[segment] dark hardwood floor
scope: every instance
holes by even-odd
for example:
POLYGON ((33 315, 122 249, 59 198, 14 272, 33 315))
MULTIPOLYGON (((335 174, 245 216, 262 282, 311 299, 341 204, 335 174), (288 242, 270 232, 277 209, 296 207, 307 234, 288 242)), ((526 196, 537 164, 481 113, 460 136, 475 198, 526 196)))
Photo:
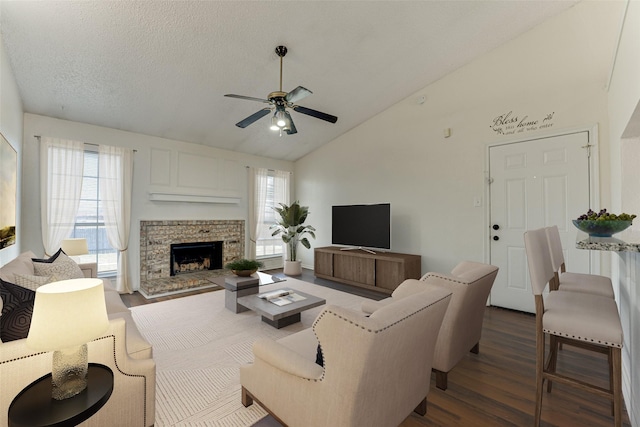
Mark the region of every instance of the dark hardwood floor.
MULTIPOLYGON (((480 349, 478 356, 470 353, 449 373, 449 385, 446 391, 437 390, 433 377, 428 399, 427 415, 423 417, 413 413, 402 423, 402 427, 443 426, 532 426, 535 396, 535 315, 493 307, 486 307, 480 349)), ((614 426, 610 403, 604 399, 564 385, 554 384, 552 393, 543 393, 542 426, 614 426)), ((558 370, 597 383, 603 387, 608 387, 608 365, 604 356, 565 345, 558 358, 558 370)), ((381 299, 383 295, 315 278, 312 271, 306 270, 299 279, 345 291, 351 291, 370 298, 381 299)), ((210 291, 204 290, 147 300, 137 293, 121 296, 126 305, 135 306, 210 291)), ((631 427, 626 410, 623 415, 623 426, 631 427)), ((280 271, 271 271, 274 275, 280 271)))

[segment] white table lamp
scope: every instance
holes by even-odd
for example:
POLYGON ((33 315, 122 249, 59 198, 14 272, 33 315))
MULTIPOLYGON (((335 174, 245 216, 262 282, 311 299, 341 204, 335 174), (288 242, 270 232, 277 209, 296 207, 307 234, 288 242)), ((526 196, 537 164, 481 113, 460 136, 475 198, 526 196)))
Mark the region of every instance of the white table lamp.
POLYGON ((109 323, 107 315, 102 280, 94 278, 84 278, 55 282, 41 286, 36 291, 33 313, 29 332, 26 343, 31 349, 43 351, 54 351, 52 369, 52 397, 57 400, 62 400, 73 396, 83 391, 87 384, 88 358, 86 343, 98 337, 108 329, 109 323))
POLYGON ((84 255, 89 253, 88 246, 86 238, 71 238, 67 239, 64 239, 61 244, 61 248, 65 253, 67 255, 71 257, 75 256, 84 255))

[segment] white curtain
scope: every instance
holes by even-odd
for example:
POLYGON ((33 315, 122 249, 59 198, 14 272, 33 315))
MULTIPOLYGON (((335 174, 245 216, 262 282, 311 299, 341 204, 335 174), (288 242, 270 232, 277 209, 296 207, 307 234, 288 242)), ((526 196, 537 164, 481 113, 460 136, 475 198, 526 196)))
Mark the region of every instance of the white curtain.
POLYGON ((42 241, 46 254, 53 255, 60 247, 62 240, 69 237, 73 229, 81 195, 84 163, 84 142, 79 142, 54 138, 42 137, 40 147, 41 213, 42 241))
POLYGON ((128 259, 128 246, 130 230, 133 166, 133 151, 127 148, 99 145, 99 183, 100 193, 107 237, 112 247, 118 250, 118 262, 116 288, 119 292, 132 293, 128 259))
MULTIPOLYGON (((256 259, 256 244, 260 238, 268 237, 269 230, 264 226, 265 217, 265 213, 269 209, 282 203, 290 204, 290 181, 291 173, 284 171, 275 171, 262 168, 249 167, 249 230, 250 234, 249 251, 248 256, 252 259, 256 259), (271 199, 269 196, 270 180, 272 183, 272 188, 273 194, 271 199)), ((283 242, 283 254, 285 253, 283 242)))
POLYGON ((274 205, 277 206, 281 203, 288 205, 290 204, 290 184, 291 172, 283 171, 273 171, 274 181, 274 205))
MULTIPOLYGON (((274 206, 277 206, 281 203, 288 205, 290 204, 290 184, 291 172, 281 171, 275 170, 277 171, 273 171, 274 177, 274 206)), ((285 243, 281 241, 282 248, 283 260, 286 259, 287 252, 285 243)))
POLYGON ((249 230, 250 234, 249 251, 249 259, 256 259, 256 244, 261 234, 267 197, 268 169, 249 167, 249 230))

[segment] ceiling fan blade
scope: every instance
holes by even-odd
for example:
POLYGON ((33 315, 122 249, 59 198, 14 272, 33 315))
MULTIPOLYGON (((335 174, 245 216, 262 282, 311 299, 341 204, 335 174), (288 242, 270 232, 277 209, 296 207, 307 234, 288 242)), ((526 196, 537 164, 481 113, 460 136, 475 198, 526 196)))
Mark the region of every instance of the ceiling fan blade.
POLYGON ((223 96, 228 97, 237 98, 239 99, 248 100, 266 103, 271 103, 271 101, 264 99, 252 97, 245 96, 241 95, 231 94, 226 94, 223 96))
POLYGON ((313 93, 309 90, 301 86, 298 86, 298 87, 294 89, 285 96, 285 99, 287 102, 294 103, 312 94, 313 93))
POLYGON ((300 113, 304 114, 323 120, 333 123, 336 123, 338 119, 336 116, 331 115, 301 106, 293 106, 292 108, 296 111, 300 113))
POLYGON ((245 128, 266 115, 267 115, 271 112, 271 108, 265 108, 249 116, 243 120, 235 124, 239 127, 241 128, 245 128))
POLYGON ((288 111, 285 111, 285 115, 287 120, 287 125, 289 126, 285 126, 285 131, 288 135, 292 135, 297 133, 297 130, 290 114, 288 111))

